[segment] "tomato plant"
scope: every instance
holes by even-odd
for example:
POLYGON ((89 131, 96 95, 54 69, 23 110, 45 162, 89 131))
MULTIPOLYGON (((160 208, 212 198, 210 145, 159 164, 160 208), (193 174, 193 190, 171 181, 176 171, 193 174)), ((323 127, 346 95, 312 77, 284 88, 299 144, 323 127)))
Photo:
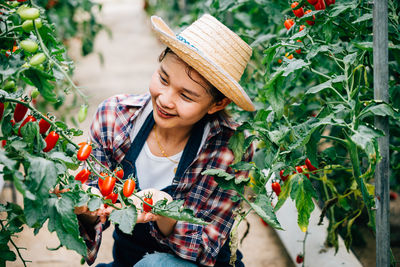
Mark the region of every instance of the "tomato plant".
POLYGON ((143 200, 144 201, 143 204, 143 211, 146 212, 150 212, 152 209, 153 208, 149 205, 153 205, 153 201, 151 193, 146 195, 145 196, 143 200))
MULTIPOLYGON (((309 217, 314 208, 314 199, 321 203, 322 217, 328 217, 329 223, 326 244, 338 248, 338 234, 342 235, 348 250, 351 246, 356 225, 368 226, 375 232, 375 210, 374 171, 380 156, 377 141, 383 132, 375 128, 374 115, 389 117, 390 127, 391 187, 400 190, 400 149, 399 111, 400 105, 400 36, 398 15, 400 11, 398 1, 388 0, 389 26, 389 103, 374 100, 372 52, 372 1, 330 1, 316 0, 298 1, 304 11, 302 18, 294 15, 291 2, 283 1, 241 2, 218 0, 212 0, 207 7, 199 1, 193 1, 184 8, 190 12, 182 18, 179 6, 166 5, 159 1, 151 1, 152 5, 146 10, 150 13, 160 9, 169 14, 169 21, 173 21, 177 27, 191 23, 202 13, 210 13, 236 32, 253 48, 252 62, 245 72, 241 82, 257 104, 257 113, 247 113, 232 107, 232 111, 244 122, 230 142, 237 162, 230 167, 237 169, 252 170, 254 181, 252 188, 254 195, 251 200, 243 198, 269 225, 279 229, 279 223, 274 218, 273 211, 279 210, 289 197, 297 204, 299 229, 307 231, 309 217), (269 193, 264 189, 269 180, 279 176, 284 181, 276 206, 271 209, 269 193), (258 145, 254 159, 255 165, 240 162, 241 154, 252 141, 258 145), (246 137, 242 131, 253 133, 246 137)), ((232 177, 216 170, 207 170, 221 185, 229 182, 232 177)), ((230 188, 242 192, 240 187, 230 183, 230 188)), ((238 184, 245 186, 247 181, 244 177, 238 184)))
POLYGON ((75 180, 79 181, 83 184, 85 184, 88 180, 91 173, 88 169, 83 169, 75 176, 75 180))
POLYGON ((131 196, 133 192, 135 189, 135 181, 131 178, 127 179, 124 183, 123 190, 123 194, 126 198, 127 197, 131 196))
POLYGON ((85 143, 83 143, 80 147, 77 153, 77 156, 78 160, 83 161, 85 161, 90 155, 92 151, 92 147, 91 144, 85 143))

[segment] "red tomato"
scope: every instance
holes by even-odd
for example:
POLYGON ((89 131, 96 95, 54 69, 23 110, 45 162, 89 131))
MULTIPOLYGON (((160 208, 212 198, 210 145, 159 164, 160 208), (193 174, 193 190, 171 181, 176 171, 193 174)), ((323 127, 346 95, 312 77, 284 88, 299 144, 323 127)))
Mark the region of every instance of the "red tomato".
POLYGON ((288 31, 294 24, 294 23, 293 19, 287 19, 286 21, 285 19, 284 25, 288 31))
POLYGON ((14 112, 14 121, 16 122, 20 122, 25 116, 27 112, 28 108, 28 107, 19 103, 17 103, 14 112))
POLYGON ((47 144, 45 148, 43 150, 44 152, 48 152, 54 148, 59 138, 59 136, 55 131, 51 131, 47 136, 45 139, 46 144, 47 144))
POLYGON ((122 168, 117 168, 117 170, 115 170, 115 174, 118 178, 123 179, 124 175, 124 172, 122 168))
POLYGON ((289 175, 284 176, 284 172, 283 168, 280 172, 280 176, 282 181, 286 181, 289 175))
POLYGON ((1 143, 3 148, 4 148, 7 142, 7 140, 2 140, 1 143))
POLYGON ((51 125, 50 124, 50 123, 43 119, 42 118, 39 122, 40 135, 41 134, 45 134, 47 132, 51 125))
POLYGON ((32 122, 36 121, 36 118, 31 115, 28 115, 25 119, 21 124, 18 130, 18 135, 21 136, 22 136, 21 133, 22 126, 23 128, 28 122, 32 122))
POLYGON ((132 179, 127 179, 124 184, 123 189, 123 194, 125 197, 129 197, 133 192, 135 188, 135 181, 132 179))
POLYGON ((302 262, 303 264, 304 258, 302 254, 298 254, 296 257, 296 263, 301 264, 302 262))
POLYGON ((392 191, 390 191, 389 196, 390 196, 390 200, 396 200, 398 196, 398 194, 396 192, 392 191))
POLYGON ((326 7, 325 4, 324 0, 318 0, 318 1, 314 6, 315 10, 325 10, 326 7))
POLYGON ((281 64, 282 63, 282 59, 278 59, 278 63, 281 64))
POLYGON ((288 53, 286 53, 285 56, 287 58, 290 60, 293 59, 293 54, 288 55, 290 54, 288 53))
POLYGON ((308 170, 313 171, 317 170, 317 168, 312 165, 310 160, 308 159, 310 158, 306 158, 305 163, 308 169, 308 170))
POLYGON ((317 0, 307 0, 309 4, 310 3, 312 5, 314 5, 319 1, 317 0))
POLYGON ((90 156, 92 149, 91 145, 86 143, 83 143, 80 147, 80 148, 77 153, 77 156, 78 160, 83 161, 84 161, 90 156))
POLYGON ((110 176, 106 176, 104 179, 104 181, 100 182, 101 178, 99 178, 99 186, 100 192, 101 192, 103 196, 108 196, 113 191, 115 184, 116 180, 114 177, 110 176))
POLYGON ((333 4, 335 4, 335 0, 325 0, 326 5, 329 6, 333 4))
POLYGON ((281 191, 281 187, 279 183, 280 182, 273 182, 271 186, 272 190, 274 191, 277 196, 279 196, 279 195, 281 191))
POLYGON ((149 203, 147 204, 153 205, 153 203, 152 194, 148 194, 147 196, 146 194, 143 200, 144 201, 143 206, 143 211, 146 212, 150 212, 152 209, 152 207, 146 204, 145 203, 149 203))
MULTIPOLYGON (((312 15, 313 20, 312 21, 310 20, 306 20, 307 24, 311 26, 315 24, 315 15, 312 15)), ((312 10, 308 10, 304 12, 306 13, 304 14, 307 14, 311 12, 312 12, 312 10)))
MULTIPOLYGON (((105 199, 110 199, 113 204, 115 204, 117 202, 118 198, 118 194, 113 192, 110 193, 110 194, 105 197, 105 199)), ((107 208, 108 206, 107 204, 103 204, 105 205, 103 206, 107 208)))
POLYGON ((301 49, 298 49, 294 51, 298 54, 301 54, 301 49))
POLYGON ((91 173, 90 171, 86 169, 82 169, 75 177, 75 180, 79 181, 83 184, 88 180, 91 173))
POLYGON ((4 112, 4 103, 0 102, 0 120, 1 122, 4 112))
MULTIPOLYGON (((293 172, 294 174, 299 173, 303 173, 303 171, 307 171, 308 170, 306 166, 307 165, 300 165, 302 166, 297 166, 295 167, 297 172, 293 172)), ((309 178, 309 174, 307 173, 305 174, 304 175, 308 178, 309 178)))
POLYGON ((304 15, 304 11, 302 7, 298 8, 297 6, 300 4, 297 2, 293 2, 291 5, 291 7, 295 16, 299 18, 300 18, 304 15))
POLYGON ((304 30, 305 26, 306 25, 301 25, 299 28, 299 32, 303 30, 304 30))

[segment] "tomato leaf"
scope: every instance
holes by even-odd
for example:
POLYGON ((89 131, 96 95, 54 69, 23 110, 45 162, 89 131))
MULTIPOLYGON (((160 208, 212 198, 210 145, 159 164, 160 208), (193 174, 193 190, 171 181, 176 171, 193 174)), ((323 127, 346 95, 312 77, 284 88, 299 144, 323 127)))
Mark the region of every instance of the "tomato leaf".
POLYGON ((244 186, 247 185, 250 179, 249 177, 244 177, 236 178, 235 176, 228 173, 223 170, 219 169, 209 169, 202 172, 202 175, 208 175, 213 176, 214 179, 222 189, 227 190, 234 190, 238 192, 243 193, 244 191, 244 186))
POLYGON ((245 136, 243 131, 236 131, 234 135, 230 138, 229 143, 229 148, 233 151, 234 155, 234 161, 235 163, 241 161, 245 152, 244 143, 245 145, 245 136))
POLYGON ((266 222, 271 226, 279 230, 283 230, 273 210, 273 208, 270 202, 271 202, 269 198, 263 194, 259 194, 253 203, 250 203, 250 205, 259 216, 266 222))
POLYGON ((57 102, 57 97, 55 93, 53 92, 54 88, 53 84, 48 81, 50 81, 54 80, 53 76, 50 75, 46 73, 35 68, 30 68, 24 71, 24 75, 33 83, 35 87, 37 87, 40 93, 45 99, 46 100, 50 102, 57 102))
POLYGON ((296 174, 290 179, 292 180, 291 184, 292 188, 291 187, 290 197, 295 201, 298 214, 298 224, 301 230, 305 232, 308 226, 310 215, 313 210, 314 210, 315 206, 312 197, 316 198, 317 195, 311 183, 308 178, 307 178, 302 174, 296 174))
POLYGON ((319 92, 327 88, 333 87, 332 86, 332 82, 333 81, 329 80, 325 82, 312 87, 305 92, 305 94, 314 94, 319 92))
POLYGON ((133 206, 127 206, 129 207, 119 210, 113 210, 109 217, 110 221, 114 223, 119 225, 119 229, 124 233, 129 234, 131 234, 136 223, 137 217, 137 211, 135 207, 133 206))
POLYGON ((184 208, 184 200, 175 200, 167 204, 165 200, 159 200, 154 206, 154 210, 153 208, 152 213, 171 218, 177 220, 181 221, 185 221, 191 223, 202 225, 206 225, 209 224, 202 219, 196 217, 191 209, 184 208))
POLYGON ((94 211, 100 208, 103 203, 102 199, 96 196, 97 197, 92 197, 88 202, 88 208, 90 211, 94 211))
POLYGON ((380 130, 374 129, 371 128, 363 125, 360 125, 353 135, 349 138, 355 143, 364 150, 366 149, 368 143, 371 143, 379 137, 383 136, 384 135, 380 130))

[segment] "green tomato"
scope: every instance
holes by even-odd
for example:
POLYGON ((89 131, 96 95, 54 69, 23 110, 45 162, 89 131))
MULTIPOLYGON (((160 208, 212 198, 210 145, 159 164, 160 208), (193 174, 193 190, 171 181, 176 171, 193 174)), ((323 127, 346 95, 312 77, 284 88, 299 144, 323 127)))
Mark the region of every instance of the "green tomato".
POLYGON ((29 64, 32 66, 37 66, 43 63, 46 59, 46 57, 44 53, 38 53, 36 54, 30 59, 29 64))
POLYGON ((5 84, 3 88, 4 90, 9 92, 10 91, 14 91, 15 87, 15 82, 12 80, 8 80, 5 84))
POLYGON ((20 47, 24 50, 32 53, 36 52, 38 48, 38 44, 34 41, 30 39, 27 39, 20 42, 20 47))
POLYGON ((39 18, 40 14, 39 10, 36 8, 23 8, 25 9, 21 9, 18 13, 22 20, 33 20, 39 18))
MULTIPOLYGON (((27 20, 23 22, 22 27, 25 32, 29 32, 33 30, 34 29, 33 24, 33 20, 27 20)), ((42 23, 40 18, 36 19, 35 20, 35 24, 38 29, 42 27, 42 23)))
POLYGON ((88 107, 85 103, 83 106, 82 104, 78 113, 78 120, 81 124, 86 118, 87 114, 87 109, 88 107))
POLYGON ((36 88, 35 88, 31 91, 31 95, 32 99, 34 99, 38 97, 40 93, 38 89, 36 88))

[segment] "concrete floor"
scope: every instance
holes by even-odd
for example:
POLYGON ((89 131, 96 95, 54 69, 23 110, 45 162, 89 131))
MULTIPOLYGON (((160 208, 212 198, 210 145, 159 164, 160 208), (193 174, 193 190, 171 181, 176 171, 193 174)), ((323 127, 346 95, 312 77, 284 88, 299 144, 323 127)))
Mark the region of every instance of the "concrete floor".
MULTIPOLYGON (((111 40, 105 32, 100 33, 96 39, 95 48, 96 52, 84 58, 80 57, 74 47, 74 42, 71 43, 71 55, 76 63, 76 67, 74 79, 90 98, 90 106, 88 110, 88 119, 79 126, 85 133, 83 137, 77 138, 82 140, 86 139, 90 122, 99 103, 108 97, 120 93, 140 93, 146 91, 152 74, 157 65, 157 58, 163 48, 151 33, 148 16, 142 11, 142 3, 138 0, 117 0, 109 1, 103 0, 104 4, 100 18, 102 22, 109 27, 113 36, 111 40), (101 65, 98 53, 102 53, 105 65, 101 65)), ((243 252, 245 265, 252 267, 261 267, 265 266, 274 267, 294 266, 275 232, 269 227, 263 226, 258 216, 253 214, 249 216, 250 231, 247 237, 239 249, 243 252)), ((80 266, 81 257, 75 252, 62 248, 56 251, 51 251, 46 248, 56 248, 59 244, 56 234, 48 233, 46 225, 35 237, 32 230, 27 228, 14 239, 17 245, 28 248, 22 252, 24 259, 32 261, 28 266, 38 266, 43 267, 47 266, 58 267, 80 266)), ((112 260, 112 228, 106 231, 103 236, 103 242, 95 264, 102 262, 108 262, 112 260)), ((11 201, 11 191, 6 188, 0 196, 0 202, 11 201)), ((21 261, 17 259, 17 262, 7 263, 9 267, 23 266, 21 261)), ((245 230, 245 223, 240 228, 241 235, 245 230)), ((17 203, 22 203, 22 199, 19 195, 17 203)))

